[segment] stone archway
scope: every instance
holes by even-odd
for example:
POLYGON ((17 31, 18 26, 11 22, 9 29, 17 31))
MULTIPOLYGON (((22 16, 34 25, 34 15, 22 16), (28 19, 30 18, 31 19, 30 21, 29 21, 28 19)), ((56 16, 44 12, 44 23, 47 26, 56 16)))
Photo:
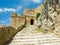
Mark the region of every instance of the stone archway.
POLYGON ((30 25, 34 25, 34 19, 31 19, 30 21, 30 25))

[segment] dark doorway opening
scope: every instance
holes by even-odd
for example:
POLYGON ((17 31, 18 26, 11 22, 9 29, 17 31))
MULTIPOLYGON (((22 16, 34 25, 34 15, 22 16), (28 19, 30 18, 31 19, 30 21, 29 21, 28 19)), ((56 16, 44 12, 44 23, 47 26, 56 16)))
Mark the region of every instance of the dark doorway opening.
POLYGON ((33 25, 34 24, 34 20, 32 18, 30 21, 30 25, 33 25))

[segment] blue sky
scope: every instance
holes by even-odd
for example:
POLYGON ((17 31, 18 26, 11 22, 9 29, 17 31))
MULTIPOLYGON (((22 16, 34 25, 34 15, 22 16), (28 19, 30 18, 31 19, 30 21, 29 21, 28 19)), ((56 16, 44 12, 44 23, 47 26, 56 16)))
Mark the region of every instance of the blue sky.
POLYGON ((24 8, 27 7, 29 9, 36 8, 36 7, 44 2, 44 0, 0 0, 0 25, 10 25, 10 20, 12 19, 10 19, 12 12, 16 12, 17 14, 22 13, 23 13, 24 8))

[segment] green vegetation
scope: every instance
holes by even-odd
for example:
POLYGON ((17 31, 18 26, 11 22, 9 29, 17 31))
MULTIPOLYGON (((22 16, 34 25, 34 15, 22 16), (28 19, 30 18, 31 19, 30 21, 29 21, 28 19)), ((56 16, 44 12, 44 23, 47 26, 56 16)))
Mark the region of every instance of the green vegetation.
POLYGON ((44 30, 41 28, 36 28, 37 33, 38 32, 41 32, 45 34, 46 33, 48 33, 48 30, 44 30))
POLYGON ((40 28, 36 28, 37 33, 38 32, 42 32, 42 29, 40 28))
POLYGON ((36 18, 37 20, 40 15, 40 13, 36 13, 36 18))

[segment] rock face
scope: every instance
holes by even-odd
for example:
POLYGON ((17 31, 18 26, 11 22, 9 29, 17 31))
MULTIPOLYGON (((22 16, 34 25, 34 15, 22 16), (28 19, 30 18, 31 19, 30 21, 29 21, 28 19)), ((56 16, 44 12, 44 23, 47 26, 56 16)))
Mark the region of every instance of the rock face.
POLYGON ((50 6, 49 4, 48 9, 48 15, 52 18, 55 25, 55 31, 58 31, 59 33, 60 27, 59 29, 60 25, 60 18, 59 20, 60 16, 60 6, 59 2, 58 4, 59 0, 56 0, 55 3, 50 6))
POLYGON ((43 29, 44 30, 51 30, 49 29, 54 30, 55 27, 54 24, 53 20, 49 15, 48 20, 45 15, 40 15, 38 18, 37 25, 38 27, 43 29))
POLYGON ((60 25, 60 18, 59 20, 60 16, 60 7, 59 0, 53 0, 55 1, 49 0, 51 1, 47 0, 46 1, 44 4, 44 9, 42 10, 44 10, 42 14, 40 15, 43 15, 38 18, 38 25, 44 29, 44 31, 46 29, 49 28, 48 31, 50 28, 54 30, 58 30, 59 32, 60 28, 59 29, 60 25), (45 29, 44 28, 42 27, 45 27, 45 29), (41 18, 42 17, 44 18, 41 18))

